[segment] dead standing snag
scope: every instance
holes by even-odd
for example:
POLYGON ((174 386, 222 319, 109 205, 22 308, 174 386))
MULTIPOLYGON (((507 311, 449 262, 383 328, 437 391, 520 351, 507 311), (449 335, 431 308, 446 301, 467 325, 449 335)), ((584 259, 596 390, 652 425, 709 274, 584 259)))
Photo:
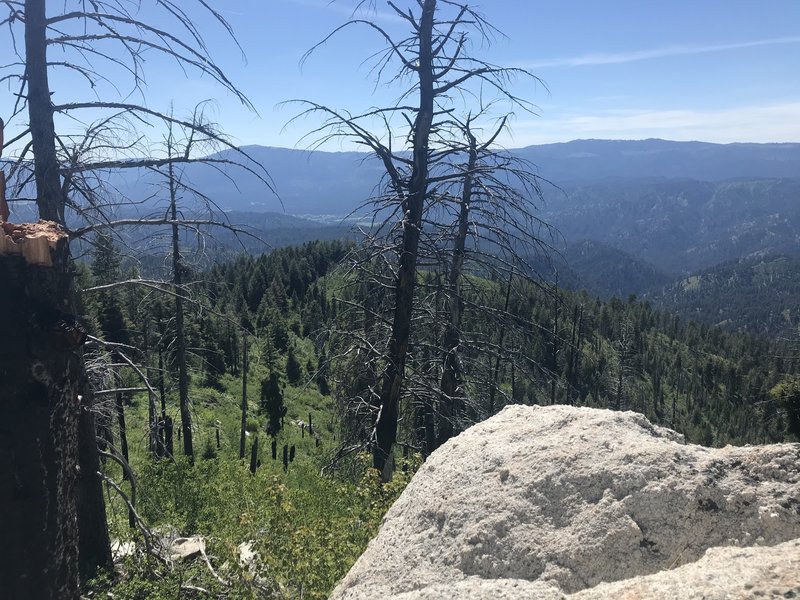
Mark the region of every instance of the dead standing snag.
POLYGON ((383 472, 385 478, 391 477, 391 453, 397 439, 400 405, 413 338, 413 328, 422 250, 428 243, 431 210, 441 200, 442 188, 454 175, 449 167, 454 151, 454 140, 462 134, 453 117, 474 99, 479 105, 486 94, 507 105, 529 111, 532 106, 512 93, 508 84, 515 75, 530 76, 525 70, 499 67, 469 55, 470 34, 488 42, 495 31, 471 6, 448 0, 419 0, 406 10, 389 1, 388 6, 408 27, 410 32, 405 38, 395 37, 372 20, 355 18, 336 29, 321 44, 349 26, 363 26, 376 33, 385 43, 384 50, 377 54, 373 71, 379 82, 408 83, 394 106, 374 108, 360 114, 353 114, 312 102, 302 101, 306 114, 321 113, 325 121, 311 134, 319 136, 318 143, 345 138, 366 147, 385 168, 385 176, 380 192, 373 202, 375 221, 372 239, 378 241, 371 256, 361 262, 381 264, 385 276, 372 279, 385 286, 393 304, 386 315, 372 315, 387 324, 387 341, 359 338, 361 348, 375 347, 379 353, 371 362, 377 377, 359 396, 360 404, 369 406, 372 422, 369 444, 373 457, 373 466, 383 472), (373 126, 383 129, 382 134, 375 133, 373 126), (392 146, 394 140, 399 140, 400 149, 392 146))
MULTIPOLYGON (((133 166, 127 159, 146 156, 147 140, 143 131, 181 122, 145 105, 142 76, 146 52, 149 61, 156 54, 176 60, 181 67, 208 76, 251 106, 219 68, 190 17, 189 4, 209 14, 228 34, 231 27, 206 1, 153 0, 150 7, 159 13, 150 23, 141 20, 140 14, 150 14, 138 0, 70 1, 49 5, 45 0, 0 0, 0 6, 8 10, 0 24, 9 30, 17 56, 5 64, 3 80, 20 82, 12 120, 27 118, 24 131, 9 142, 19 148, 8 176, 13 188, 6 195, 19 197, 33 188, 40 218, 53 223, 38 223, 31 232, 3 224, 0 258, 0 312, 7 321, 3 339, 19 340, 0 349, 0 393, 9 417, 0 424, 0 536, 4 541, 0 587, 9 597, 77 599, 78 561, 86 575, 111 562, 93 418, 80 345, 75 346, 73 270, 67 234, 60 229, 70 211, 94 225, 99 221, 109 222, 106 191, 98 171, 133 166), (65 69, 87 84, 88 101, 79 96, 55 106, 48 75, 65 69), (102 114, 96 123, 88 125, 85 135, 72 136, 59 131, 57 117, 78 120, 85 114, 102 114), (55 246, 42 241, 41 229, 55 232, 55 246), (128 76, 132 87, 123 91, 119 75, 128 76)), ((214 131, 200 128, 200 132, 237 151, 214 131)))

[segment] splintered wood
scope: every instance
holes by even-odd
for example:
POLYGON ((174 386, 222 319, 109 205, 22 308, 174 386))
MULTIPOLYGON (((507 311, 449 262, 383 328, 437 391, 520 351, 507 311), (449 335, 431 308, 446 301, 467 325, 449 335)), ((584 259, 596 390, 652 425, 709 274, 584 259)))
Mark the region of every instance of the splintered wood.
MULTIPOLYGON (((14 224, 8 223, 9 211, 6 196, 6 182, 5 175, 0 161, 0 256, 9 255, 21 255, 29 265, 52 266, 51 249, 55 248, 59 241, 67 238, 66 232, 54 222, 48 221, 40 221, 36 223, 14 224)), ((2 155, 2 151, 4 143, 4 123, 0 117, 0 159, 2 155)))
POLYGON ((59 241, 68 237, 65 231, 55 222, 47 221, 40 221, 36 223, 16 224, 0 223, 0 255, 22 255, 28 264, 40 266, 52 266, 50 250, 55 248, 59 241))

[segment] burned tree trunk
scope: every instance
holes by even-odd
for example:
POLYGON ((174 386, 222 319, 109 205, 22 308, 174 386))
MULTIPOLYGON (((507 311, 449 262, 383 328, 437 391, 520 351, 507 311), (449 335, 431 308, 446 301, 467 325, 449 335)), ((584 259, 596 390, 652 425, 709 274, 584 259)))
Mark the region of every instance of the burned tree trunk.
POLYGON ((0 534, 3 544, 0 559, 0 589, 11 598, 78 598, 78 571, 90 577, 97 568, 112 565, 99 468, 95 426, 88 397, 82 352, 84 333, 75 320, 72 266, 67 236, 56 223, 64 224, 64 202, 56 153, 52 102, 48 80, 45 0, 26 0, 24 6, 27 100, 37 202, 41 223, 15 226, 9 224, 4 176, 0 179, 0 280, 4 283, 0 303, 5 343, 0 350, 0 394, 5 410, 0 429, 0 534))
POLYGON ((258 438, 257 435, 254 439, 253 444, 251 449, 250 470, 251 474, 255 475, 258 467, 258 438))
MULTIPOLYGON (((7 222, 10 214, 6 196, 6 180, 4 171, 0 167, 0 222, 7 222)), ((2 151, 4 144, 4 122, 2 118, 0 118, 0 156, 2 156, 2 151)))
POLYGON ((183 291, 182 287, 184 266, 181 259, 179 240, 177 205, 177 186, 172 162, 168 164, 169 174, 170 210, 172 221, 172 240, 173 254, 172 258, 173 276, 173 284, 175 292, 176 358, 178 374, 179 402, 184 453, 192 462, 194 458, 190 400, 189 395, 189 382, 187 366, 187 347, 184 319, 183 291))
POLYGON ((419 45, 418 49, 419 107, 413 129, 413 163, 408 192, 402 206, 404 214, 399 262, 394 288, 395 294, 395 307, 386 366, 383 374, 378 415, 375 425, 375 442, 373 446, 373 467, 382 472, 384 480, 392 476, 386 469, 397 435, 400 398, 410 337, 416 280, 419 243, 425 201, 428 195, 429 173, 429 143, 434 113, 434 98, 433 30, 436 7, 436 0, 425 0, 422 6, 418 36, 419 45))
POLYGON ((3 541, 0 574, 0 588, 8 598, 78 598, 78 524, 76 500, 79 468, 79 427, 83 379, 82 350, 85 334, 74 318, 73 306, 72 271, 67 237, 54 222, 14 226, 4 223, 0 232, 0 279, 3 283, 0 305, 5 343, 0 346, 0 398, 3 404, 3 418, 0 422, 0 537, 3 541))
POLYGON ((56 149, 56 139, 54 121, 54 113, 48 78, 47 45, 47 26, 45 6, 45 0, 26 0, 24 13, 25 24, 26 77, 28 91, 27 96, 29 119, 34 155, 34 166, 37 195, 37 204, 40 218, 64 224, 64 201, 61 186, 56 149))
POLYGON ((101 478, 97 475, 101 469, 97 443, 97 430, 91 392, 86 385, 87 392, 84 396, 81 408, 79 427, 79 466, 77 496, 77 513, 79 533, 79 568, 82 581, 94 576, 98 569, 112 569, 113 565, 101 478))
MULTIPOLYGON (((415 420, 405 418, 404 432, 425 431, 425 452, 436 445, 435 418, 442 415, 443 440, 453 435, 452 421, 461 411, 464 388, 453 348, 463 345, 457 329, 461 309, 454 301, 450 317, 454 324, 446 353, 430 352, 430 344, 416 345, 414 338, 420 302, 428 301, 416 292, 420 266, 440 252, 441 235, 450 236, 450 223, 442 224, 439 218, 448 215, 454 189, 464 183, 464 170, 452 168, 465 155, 460 116, 469 103, 462 99, 480 97, 478 129, 484 129, 488 119, 495 120, 488 108, 497 101, 530 111, 529 104, 509 91, 507 84, 516 75, 531 76, 525 69, 498 67, 470 55, 470 32, 488 43, 494 28, 466 3, 434 0, 418 0, 406 8, 389 1, 388 5, 403 22, 411 26, 405 36, 397 38, 372 21, 354 17, 308 51, 310 55, 348 25, 363 25, 377 33, 385 44, 384 50, 375 54, 377 79, 385 83, 401 82, 403 91, 396 103, 357 114, 332 109, 317 102, 300 101, 306 108, 303 114, 322 113, 326 119, 316 131, 324 140, 349 138, 370 149, 386 171, 374 203, 375 233, 367 236, 371 254, 357 257, 358 270, 369 272, 369 281, 381 282, 394 298, 393 315, 380 315, 366 334, 380 329, 380 344, 370 340, 343 341, 349 350, 367 352, 369 369, 381 369, 380 381, 363 386, 351 396, 353 407, 368 403, 374 426, 367 441, 374 465, 385 480, 391 478, 393 449, 398 437, 402 397, 422 401, 415 420), (419 394, 415 384, 404 393, 406 373, 425 363, 433 355, 442 362, 444 392, 419 394), (371 127, 382 120, 387 131, 375 135, 371 127), (484 92, 495 91, 497 98, 484 102, 484 92), (392 142, 402 139, 403 150, 394 151, 392 142), (433 410, 441 405, 448 414, 438 415, 433 410), (412 344, 423 351, 411 353, 412 344)), ((478 149, 490 157, 488 169, 506 172, 500 176, 490 176, 480 192, 492 198, 497 211, 487 218, 481 237, 487 247, 495 243, 505 253, 526 244, 531 219, 524 210, 534 177, 513 165, 515 161, 490 150, 491 141, 478 149), (524 192, 518 192, 510 181, 520 182, 524 192), (513 208, 505 205, 506 195, 513 197, 513 208), (521 214, 525 223, 512 222, 521 214)), ((439 378, 433 368, 426 368, 420 384, 431 391, 439 378)), ((454 274, 461 273, 463 253, 456 249, 454 274)), ((505 128, 505 118, 500 118, 498 132, 505 128)), ((518 265, 527 262, 512 252, 518 265)))
MULTIPOLYGON (((468 138, 468 161, 466 166, 459 210, 457 233, 454 242, 448 280, 448 296, 447 301, 449 312, 443 346, 444 356, 440 385, 441 397, 441 419, 436 447, 441 446, 456 433, 455 419, 462 408, 463 400, 460 389, 462 385, 458 354, 461 343, 461 332, 462 309, 461 286, 469 224, 470 208, 472 201, 473 178, 477 163, 477 140, 470 130, 468 124, 465 132, 468 138)), ((436 448, 429 448, 429 453, 436 448)))
MULTIPOLYGON (((119 431, 120 449, 121 455, 125 462, 129 464, 129 453, 127 437, 127 428, 125 414, 123 393, 120 391, 115 392, 115 408, 119 431)), ((115 384, 119 390, 121 386, 121 378, 118 370, 114 375, 115 384)), ((128 479, 128 473, 123 468, 123 481, 128 479)))
MULTIPOLYGON (((500 329, 498 339, 498 349, 490 381, 488 405, 487 409, 489 417, 496 413, 496 393, 499 388, 500 372, 502 361, 503 348, 506 332, 505 323, 500 329)), ((504 313, 508 315, 514 274, 513 270, 509 273, 509 277, 506 289, 504 308, 504 313)))
MULTIPOLYGON (((154 389, 148 383, 148 425, 149 429, 148 442, 149 451, 153 459, 157 460, 164 455, 163 448, 161 430, 162 425, 159 421, 157 410, 157 399, 154 389)), ((152 356, 149 333, 150 329, 150 321, 145 319, 143 331, 143 352, 145 359, 145 375, 148 382, 153 382, 152 371, 152 356)))
MULTIPOLYGON (((166 385, 165 376, 164 349, 160 340, 157 348, 159 381, 158 380, 161 409, 161 435, 163 453, 161 457, 166 456, 172 457, 174 455, 172 418, 167 415, 166 402, 166 385)), ((157 315, 159 325, 163 328, 163 321, 160 306, 157 315)))
POLYGON ((247 333, 243 332, 242 383, 241 416, 239 458, 242 459, 245 457, 245 446, 248 408, 247 395, 248 354, 248 346, 247 333))

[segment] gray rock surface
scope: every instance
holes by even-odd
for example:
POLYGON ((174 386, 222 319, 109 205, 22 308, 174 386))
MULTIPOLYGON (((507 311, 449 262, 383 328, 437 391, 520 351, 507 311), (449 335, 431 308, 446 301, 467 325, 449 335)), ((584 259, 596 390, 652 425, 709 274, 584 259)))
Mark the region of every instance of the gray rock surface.
POLYGON ((610 600, 639 598, 654 600, 722 600, 756 598, 800 598, 800 541, 795 540, 774 546, 745 547, 721 547, 709 549, 703 557, 697 561, 674 569, 643 577, 637 577, 613 583, 605 583, 568 597, 572 600, 589 600, 603 598, 610 600))
POLYGON ((186 560, 205 555, 206 546, 205 539, 199 536, 193 536, 184 538, 177 538, 172 541, 169 547, 170 557, 172 561, 186 560))
POLYGON ((714 449, 685 444, 680 434, 652 425, 641 414, 581 408, 512 406, 447 443, 430 457, 386 516, 379 533, 333 594, 334 599, 544 598, 607 598, 746 597, 759 593, 800 594, 800 444, 714 449))

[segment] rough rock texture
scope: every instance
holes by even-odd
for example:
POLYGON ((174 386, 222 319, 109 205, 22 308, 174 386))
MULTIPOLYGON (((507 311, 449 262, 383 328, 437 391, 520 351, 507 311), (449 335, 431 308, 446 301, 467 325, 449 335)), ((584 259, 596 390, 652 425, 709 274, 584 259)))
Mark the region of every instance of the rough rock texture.
POLYGON ((177 538, 173 540, 169 548, 171 561, 186 560, 205 555, 206 546, 205 539, 199 536, 193 536, 186 538, 177 538))
POLYGON ((726 600, 734 598, 800 598, 800 541, 794 540, 776 546, 756 547, 721 547, 709 549, 703 558, 694 563, 656 574, 612 583, 605 583, 568 597, 572 599, 589 600, 599 598, 617 599, 621 600, 639 598, 655 600, 726 600))
POLYGON ((641 415, 583 408, 513 406, 456 437, 432 455, 388 513, 378 535, 331 596, 338 599, 532 598, 595 597, 624 598, 667 597, 750 597, 760 590, 764 595, 800 593, 800 444, 714 449, 685 444, 680 434, 652 425, 641 415))

